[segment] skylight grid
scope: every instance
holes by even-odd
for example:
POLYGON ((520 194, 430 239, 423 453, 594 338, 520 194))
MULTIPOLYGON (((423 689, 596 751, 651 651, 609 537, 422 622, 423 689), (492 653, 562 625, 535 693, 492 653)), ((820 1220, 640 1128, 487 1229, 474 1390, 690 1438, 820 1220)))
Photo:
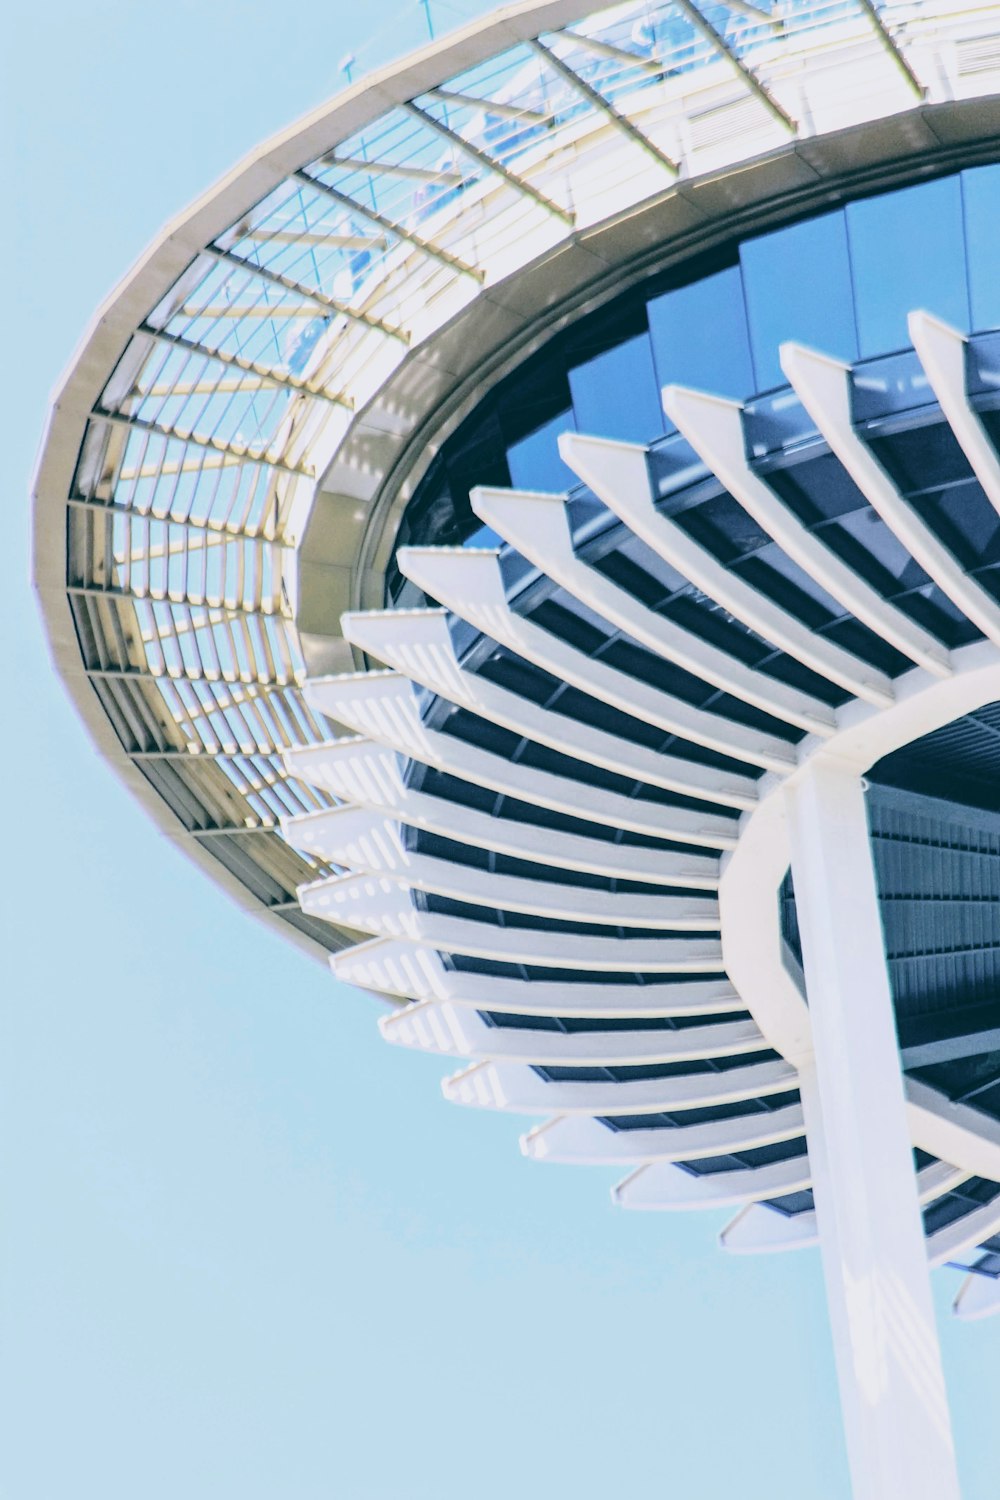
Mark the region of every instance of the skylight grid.
POLYGON ((245 720, 231 700, 202 702, 191 690, 185 691, 185 683, 174 683, 175 692, 184 706, 184 712, 178 715, 178 723, 191 739, 195 739, 207 749, 214 752, 221 749, 231 752, 239 747, 248 748, 259 743, 259 737, 250 730, 245 720))
POLYGON ((410 112, 396 108, 362 132, 340 143, 333 152, 308 165, 307 174, 350 197, 362 212, 366 206, 384 218, 419 233, 420 225, 447 194, 457 195, 482 175, 482 169, 469 158, 458 159, 442 142, 441 137, 410 112))
POLYGON ((275 564, 276 545, 264 541, 142 517, 117 518, 115 560, 119 586, 137 596, 243 609, 277 611, 280 607, 280 573, 275 564))
POLYGON ((655 83, 658 74, 650 70, 651 63, 658 69, 660 77, 674 77, 691 71, 717 58, 718 52, 678 6, 672 3, 664 5, 642 5, 612 12, 610 21, 600 13, 565 29, 560 35, 572 41, 575 49, 589 52, 595 63, 603 61, 607 71, 594 70, 593 84, 603 93, 607 85, 602 80, 613 79, 615 67, 644 73, 655 83), (622 56, 610 56, 612 49, 622 56))
MULTIPOLYGON (((864 10, 857 0, 791 0, 780 17, 782 35, 799 38, 826 27, 847 21, 864 18, 864 10)), ((762 45, 767 39, 762 35, 758 35, 756 25, 752 21, 747 30, 743 44, 749 49, 762 45)), ((891 5, 883 2, 878 9, 883 12, 889 10, 891 5)), ((904 8, 912 15, 914 7, 907 1, 904 8)), ((734 28, 737 38, 740 33, 734 28)))
MULTIPOLYGON (((706 3, 702 0, 697 8, 714 30, 722 39, 726 48, 740 58, 757 48, 775 45, 777 28, 764 13, 757 19, 724 3, 706 3)), ((843 15, 856 13, 856 7, 845 0, 834 0, 821 8, 827 11, 835 11, 838 18, 843 15)), ((809 6, 813 13, 821 7, 809 6)))
POLYGON ((564 32, 545 37, 544 42, 582 81, 612 105, 640 90, 648 90, 661 84, 665 75, 661 72, 652 72, 648 65, 649 59, 636 55, 634 64, 625 58, 611 57, 580 43, 572 33, 564 32))
POLYGON ((223 773, 261 820, 276 822, 280 818, 321 809, 332 804, 322 793, 297 782, 292 782, 285 776, 279 755, 262 755, 254 753, 238 753, 218 762, 223 773))
POLYGON ((117 479, 111 497, 114 506, 140 515, 252 535, 275 535, 276 503, 272 471, 266 463, 236 459, 167 435, 132 427, 120 456, 117 479))
POLYGON ((168 348, 159 360, 152 381, 139 387, 122 402, 122 410, 144 422, 245 448, 259 456, 273 449, 291 397, 288 391, 276 385, 266 386, 257 376, 225 369, 224 365, 187 352, 168 348))
MULTIPOLYGON (((491 94, 484 91, 469 95, 453 92, 451 87, 418 96, 414 103, 439 125, 491 161, 523 178, 528 170, 527 160, 546 161, 560 131, 576 120, 597 115, 594 105, 530 48, 524 47, 516 51, 521 64, 502 88, 491 94)), ((563 209, 571 208, 571 196, 566 185, 556 200, 563 209)))
POLYGON ((341 202, 308 183, 305 173, 295 178, 294 190, 245 234, 242 225, 221 238, 219 244, 244 260, 322 293, 326 297, 343 305, 361 306, 385 256, 399 245, 399 239, 385 228, 364 217, 361 208, 341 202))
POLYGON ((163 324, 153 322, 153 326, 221 353, 268 365, 280 371, 302 374, 320 334, 335 315, 318 300, 255 275, 253 267, 202 257, 198 263, 204 271, 197 285, 188 289, 185 296, 163 324))

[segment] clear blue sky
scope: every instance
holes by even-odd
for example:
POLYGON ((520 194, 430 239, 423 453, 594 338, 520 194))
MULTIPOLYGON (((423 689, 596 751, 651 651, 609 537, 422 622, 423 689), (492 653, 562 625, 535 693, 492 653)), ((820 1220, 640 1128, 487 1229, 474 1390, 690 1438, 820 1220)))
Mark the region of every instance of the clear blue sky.
MULTIPOLYGON (((28 483, 50 391, 95 307, 161 225, 258 141, 335 91, 341 57, 391 20, 386 4, 98 0, 17 6, 4 25, 5 314, 3 636, 5 659, 2 1113, 4 1206, 0 1491, 7 1500, 278 1500, 593 1500, 638 1495, 685 1500, 848 1500, 817 1254, 730 1259, 714 1246, 720 1217, 625 1214, 609 1204, 609 1174, 525 1162, 517 1151, 518 1120, 446 1106, 437 1089, 443 1066, 380 1041, 374 1003, 335 985, 325 969, 245 918, 160 836, 93 752, 49 668, 28 580, 28 483)), ((1000 1321, 962 1327, 945 1315, 958 1278, 935 1278, 966 1500, 995 1500, 1000 1486, 1000 1321)))

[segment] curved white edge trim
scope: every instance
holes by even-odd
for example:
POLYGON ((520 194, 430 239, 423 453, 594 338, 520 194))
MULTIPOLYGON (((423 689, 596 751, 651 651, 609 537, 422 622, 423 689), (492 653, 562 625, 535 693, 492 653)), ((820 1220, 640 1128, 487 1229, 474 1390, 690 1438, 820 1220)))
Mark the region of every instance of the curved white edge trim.
POLYGON ((476 487, 469 494, 474 513, 543 573, 616 628, 622 630, 651 651, 720 689, 778 718, 812 733, 832 733, 836 721, 833 711, 820 700, 763 674, 648 608, 575 555, 566 507, 566 496, 476 487))
MULTIPOLYGON (((718 903, 707 895, 681 896, 655 893, 613 892, 557 882, 498 873, 448 859, 417 853, 404 847, 397 822, 362 809, 346 807, 329 814, 325 823, 324 858, 357 874, 380 875, 405 883, 408 887, 507 911, 619 927, 648 927, 671 931, 719 932, 718 903)), ((294 847, 303 848, 292 824, 286 835, 294 847)), ((313 892, 325 882, 319 881, 307 888, 313 892)))
MULTIPOLYGON (((289 772, 376 814, 467 844, 552 868, 586 872, 636 882, 715 892, 719 878, 718 858, 612 842, 513 821, 405 787, 395 754, 369 742, 355 741, 310 748, 308 774, 299 769, 298 752, 285 752, 289 772), (341 757, 340 747, 349 743, 356 747, 367 744, 369 757, 357 749, 341 757), (329 748, 329 757, 317 752, 329 748)), ((330 859, 337 832, 332 820, 340 810, 335 808, 289 817, 280 824, 292 844, 320 858, 330 859)))
POLYGON ((456 655, 446 613, 441 610, 385 610, 342 614, 341 624, 345 639, 431 692, 488 721, 576 759, 599 765, 617 774, 691 796, 744 809, 757 801, 755 780, 653 750, 534 703, 462 667, 456 655))
POLYGON ((754 1022, 741 1021, 696 1027, 559 1032, 527 1027, 490 1025, 471 1007, 429 999, 403 1006, 379 1020, 380 1031, 387 1042, 441 1055, 488 1061, 554 1065, 617 1066, 700 1060, 766 1050, 766 1045, 754 1022))
POLYGON ((637 799, 594 787, 566 776, 526 766, 424 725, 413 683, 395 672, 368 672, 309 681, 306 694, 310 707, 401 754, 496 792, 595 823, 708 848, 730 848, 736 843, 736 820, 719 814, 637 799))
POLYGON ((796 764, 795 745, 771 734, 765 734, 679 700, 588 656, 509 608, 497 552, 460 548, 404 547, 397 554, 397 563, 406 577, 461 619, 553 675, 634 718, 749 765, 783 772, 796 764))
POLYGON ((882 672, 808 626, 725 567, 671 519, 657 511, 648 472, 647 451, 644 447, 568 432, 558 439, 561 457, 598 496, 652 551, 733 617, 774 646, 849 693, 884 707, 895 697, 890 679, 882 672))
POLYGON ((952 1310, 955 1316, 964 1321, 978 1320, 1000 1312, 1000 1279, 988 1277, 978 1273, 970 1273, 963 1281, 954 1301, 952 1310))
POLYGON ((297 895, 304 913, 378 936, 397 937, 441 951, 517 963, 586 970, 708 974, 721 968, 721 945, 717 938, 699 935, 691 938, 634 938, 497 926, 488 922, 420 910, 413 904, 410 886, 387 876, 348 875, 324 879, 298 888, 297 895))
POLYGON ((741 404, 680 386, 667 386, 662 394, 666 413, 709 468, 763 530, 839 604, 904 655, 933 675, 948 676, 950 669, 948 652, 932 635, 886 601, 791 513, 769 486, 753 472, 747 459, 741 404))
POLYGON ((1000 607, 973 578, 905 501, 884 467, 854 429, 851 390, 851 367, 800 345, 788 342, 780 347, 781 367, 824 439, 876 512, 919 565, 962 612, 995 645, 1000 643, 1000 607))
POLYGON ((749 1202, 804 1190, 811 1186, 811 1175, 807 1155, 797 1157, 765 1166, 700 1175, 670 1163, 652 1163, 641 1166, 612 1188, 612 1200, 623 1209, 644 1211, 682 1211, 732 1207, 749 1202))
MULTIPOLYGON (((781 937, 776 893, 790 861, 784 797, 781 785, 769 779, 757 808, 742 819, 740 844, 724 865, 719 894, 726 971, 771 1045, 801 1070, 809 1066, 812 1048, 808 1012, 781 937)), ((917 667, 896 682, 897 702, 881 712, 857 701, 843 711, 841 730, 831 744, 803 746, 803 765, 827 756, 863 775, 873 763, 901 746, 1000 697, 1000 668, 993 645, 984 640, 952 653, 954 675, 937 679, 917 667)), ((905 1083, 910 1134, 913 1144, 969 1172, 1000 1181, 1000 1126, 967 1107, 951 1105, 939 1094, 909 1078, 905 1083)))
POLYGON ((966 372, 966 339, 960 332, 924 309, 909 313, 908 326, 911 340, 943 413, 987 497, 996 509, 1000 512, 1000 461, 981 419, 968 400, 966 372))
POLYGON ((521 1140, 522 1153, 535 1160, 581 1165, 600 1165, 628 1162, 671 1161, 675 1162, 731 1153, 794 1138, 803 1133, 804 1124, 801 1104, 792 1104, 771 1112, 690 1126, 614 1131, 587 1116, 557 1116, 530 1131, 521 1140))
MULTIPOLYGON (((719 894, 726 970, 772 1046, 800 1068, 808 1065, 812 1049, 808 1012, 796 979, 788 966, 779 926, 777 891, 790 862, 783 783, 771 777, 761 783, 759 806, 741 819, 739 846, 724 862, 719 894)), ((857 700, 844 708, 837 737, 828 744, 805 742, 801 748, 803 767, 825 756, 862 774, 885 755, 1000 696, 1000 667, 993 644, 983 641, 953 652, 953 676, 938 679, 916 667, 896 681, 896 703, 881 712, 857 700)), ((915 1137, 915 1142, 939 1157, 966 1165, 953 1151, 915 1137)), ((795 774, 784 784, 794 785, 795 774)))
POLYGON ((457 1005, 521 1016, 543 1015, 588 1018, 664 1018, 738 1014, 743 1010, 742 1001, 727 979, 705 979, 683 975, 643 985, 609 982, 525 980, 446 969, 438 951, 407 939, 375 938, 331 956, 330 965, 337 978, 374 992, 416 999, 437 999, 457 1005))
POLYGON ((710 1106, 764 1096, 796 1088, 797 1074, 786 1062, 767 1061, 718 1073, 684 1074, 661 1079, 598 1082, 548 1081, 530 1067, 515 1063, 482 1061, 443 1080, 443 1095, 453 1103, 515 1113, 535 1114, 549 1112, 597 1116, 650 1113, 710 1106))

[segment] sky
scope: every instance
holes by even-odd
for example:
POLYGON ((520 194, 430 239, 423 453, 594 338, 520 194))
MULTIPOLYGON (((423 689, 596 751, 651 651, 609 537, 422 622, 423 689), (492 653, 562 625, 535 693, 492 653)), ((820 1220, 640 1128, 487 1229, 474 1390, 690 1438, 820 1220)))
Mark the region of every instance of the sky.
MULTIPOLYGON (((29 481, 51 393, 94 309, 162 225, 254 145, 341 87, 343 59, 377 34, 376 54, 419 37, 423 12, 382 4, 108 0, 51 0, 7 12, 0 96, 5 194, 4 500, 7 522, 0 628, 6 649, 2 986, 0 1162, 6 1219, 0 1268, 0 1492, 5 1500, 281 1500, 604 1500, 610 1493, 680 1500, 849 1500, 818 1253, 729 1257, 715 1243, 726 1214, 629 1214, 612 1207, 607 1189, 619 1173, 528 1163, 517 1151, 522 1120, 445 1104, 438 1081, 452 1067, 381 1041, 375 1001, 335 983, 326 968, 249 919, 162 836, 96 755, 50 667, 29 579, 29 481)), ((947 1313, 958 1275, 934 1278, 965 1500, 996 1500, 1000 1455, 1000 1319, 962 1326, 947 1313)))

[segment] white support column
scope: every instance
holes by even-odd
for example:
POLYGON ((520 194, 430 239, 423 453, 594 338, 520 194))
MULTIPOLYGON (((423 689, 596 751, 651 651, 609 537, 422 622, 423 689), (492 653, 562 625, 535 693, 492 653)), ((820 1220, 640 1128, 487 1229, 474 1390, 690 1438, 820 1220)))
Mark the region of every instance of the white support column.
POLYGON ((787 790, 793 871, 814 1046, 814 1063, 800 1074, 826 1286, 855 1500, 958 1500, 959 1490, 909 1134, 862 782, 846 767, 811 768, 787 790))

